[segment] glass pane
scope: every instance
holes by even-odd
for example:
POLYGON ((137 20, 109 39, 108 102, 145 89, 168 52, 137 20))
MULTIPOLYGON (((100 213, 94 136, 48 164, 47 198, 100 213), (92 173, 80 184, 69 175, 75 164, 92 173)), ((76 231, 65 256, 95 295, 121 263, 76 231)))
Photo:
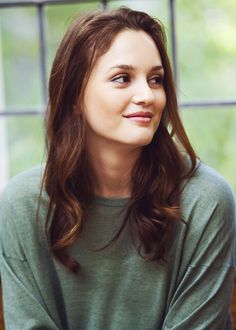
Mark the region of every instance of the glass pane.
POLYGON ((182 101, 189 101, 195 99, 226 99, 228 98, 235 99, 236 95, 236 44, 235 40, 236 30, 236 0, 207 0, 192 1, 184 0, 177 0, 176 5, 177 28, 178 46, 178 59, 180 68, 180 96, 182 101))
POLYGON ((220 172, 230 184, 234 191, 236 197, 236 182, 235 178, 236 158, 235 145, 236 147, 236 137, 235 133, 236 129, 236 108, 229 108, 200 109, 187 109, 182 111, 182 116, 187 132, 194 147, 201 160, 205 162, 220 172))
POLYGON ((144 11, 156 18, 161 20, 164 25, 168 30, 169 17, 168 6, 168 2, 167 0, 163 1, 151 0, 147 1, 143 1, 127 0, 129 1, 123 0, 114 0, 116 1, 112 1, 108 2, 109 8, 117 8, 121 6, 125 6, 130 8, 136 10, 144 11))
POLYGON ((39 56, 38 33, 38 23, 35 8, 30 7, 24 8, 16 8, 6 8, 1 10, 1 19, 0 30, 1 38, 0 52, 2 48, 2 63, 0 63, 0 67, 2 66, 4 81, 3 87, 5 91, 5 104, 0 106, 13 107, 19 107, 24 108, 41 105, 41 90, 40 79, 39 56))
POLYGON ((0 152, 4 157, 4 164, 8 165, 7 173, 9 178, 24 170, 41 163, 44 161, 44 118, 40 116, 29 116, 25 117, 21 116, 15 116, 4 118, 0 117, 0 122, 1 128, 0 132, 1 136, 0 152))

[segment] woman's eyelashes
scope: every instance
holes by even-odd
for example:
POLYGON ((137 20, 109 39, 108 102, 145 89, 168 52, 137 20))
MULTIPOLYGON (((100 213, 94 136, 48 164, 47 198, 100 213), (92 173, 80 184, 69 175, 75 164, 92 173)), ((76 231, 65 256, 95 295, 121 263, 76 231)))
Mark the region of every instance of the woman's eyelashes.
POLYGON ((130 82, 131 80, 129 76, 130 75, 125 74, 122 74, 118 75, 111 79, 112 82, 116 82, 120 84, 126 84, 130 82))
POLYGON ((163 84, 163 75, 155 75, 157 76, 152 76, 152 77, 148 79, 148 83, 155 86, 155 85, 158 86, 163 84))
MULTIPOLYGON (((116 83, 121 86, 126 85, 130 83, 135 80, 135 77, 130 77, 130 75, 126 74, 119 74, 111 79, 111 83, 112 82, 116 83)), ((159 75, 161 74, 157 75, 147 78, 147 82, 151 87, 155 87, 159 86, 163 84, 163 75, 159 75)))

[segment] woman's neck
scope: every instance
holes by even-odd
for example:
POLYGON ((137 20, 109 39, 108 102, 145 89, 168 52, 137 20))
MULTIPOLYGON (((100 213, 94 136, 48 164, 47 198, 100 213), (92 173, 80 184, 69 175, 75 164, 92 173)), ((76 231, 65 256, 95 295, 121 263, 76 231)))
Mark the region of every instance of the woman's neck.
POLYGON ((89 160, 93 173, 94 186, 94 190, 95 194, 100 196, 107 197, 129 197, 131 193, 131 180, 132 172, 133 168, 139 157, 140 153, 140 148, 135 149, 131 150, 126 150, 122 148, 115 148, 113 147, 104 149, 96 148, 93 152, 89 151, 89 160))

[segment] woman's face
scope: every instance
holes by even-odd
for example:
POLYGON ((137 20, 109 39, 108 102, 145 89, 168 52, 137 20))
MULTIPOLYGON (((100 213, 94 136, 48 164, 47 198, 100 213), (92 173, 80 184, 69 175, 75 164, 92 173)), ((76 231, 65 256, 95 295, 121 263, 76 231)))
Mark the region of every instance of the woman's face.
POLYGON ((142 31, 124 30, 116 36, 109 50, 98 59, 92 71, 85 89, 84 98, 84 114, 88 125, 87 136, 87 144, 93 147, 113 145, 129 147, 141 147, 150 143, 158 127, 166 101, 166 97, 163 85, 163 78, 164 72, 160 55, 155 43, 149 35, 142 31))

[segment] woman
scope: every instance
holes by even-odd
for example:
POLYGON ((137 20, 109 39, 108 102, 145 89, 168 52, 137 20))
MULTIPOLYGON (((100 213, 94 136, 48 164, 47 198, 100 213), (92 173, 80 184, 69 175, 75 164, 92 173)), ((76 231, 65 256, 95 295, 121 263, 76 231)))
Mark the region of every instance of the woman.
POLYGON ((187 137, 178 114, 176 95, 170 66, 166 51, 165 38, 161 24, 144 13, 123 8, 110 12, 91 13, 78 17, 70 27, 60 45, 53 64, 49 84, 49 101, 46 132, 48 156, 45 168, 38 167, 19 175, 10 182, 1 200, 1 271, 3 291, 5 323, 7 329, 144 329, 231 329, 229 310, 234 276, 234 255, 235 221, 233 197, 227 184, 218 174, 198 161, 187 137))

